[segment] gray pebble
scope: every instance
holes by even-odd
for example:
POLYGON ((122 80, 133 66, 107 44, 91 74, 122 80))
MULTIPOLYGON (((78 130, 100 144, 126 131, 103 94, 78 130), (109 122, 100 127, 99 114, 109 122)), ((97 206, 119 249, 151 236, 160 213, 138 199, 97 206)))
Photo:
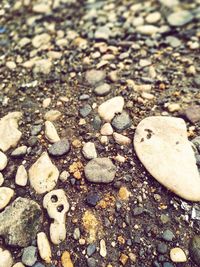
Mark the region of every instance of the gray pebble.
POLYGON ((23 252, 22 259, 23 264, 27 265, 28 266, 32 266, 36 263, 37 259, 37 248, 33 246, 28 246, 30 247, 26 247, 23 252))
POLYGON ((168 248, 166 244, 162 242, 157 245, 157 249, 158 253, 162 254, 166 254, 168 250, 168 248))
POLYGON ((165 230, 162 235, 162 239, 166 241, 170 241, 169 242, 173 240, 175 237, 172 231, 168 230, 165 230))
POLYGON ((87 248, 87 254, 89 257, 93 255, 95 253, 96 249, 96 245, 94 244, 89 244, 87 248))
POLYGON ((100 117, 98 115, 94 117, 92 124, 94 129, 96 130, 100 130, 102 122, 100 117))
POLYGON ((91 106, 88 104, 84 105, 80 110, 80 115, 84 118, 88 116, 90 114, 92 110, 91 106))
POLYGON ((98 96, 103 96, 107 95, 110 91, 111 88, 109 84, 105 83, 102 84, 98 86, 94 89, 94 93, 98 96))
POLYGON ((87 266, 90 267, 96 267, 97 266, 96 261, 94 258, 88 258, 87 261, 87 266))
POLYGON ((33 127, 32 125, 31 131, 31 135, 34 136, 38 135, 41 131, 42 129, 42 125, 34 125, 33 127))
POLYGON ((120 132, 130 127, 132 123, 128 113, 124 111, 120 114, 115 116, 111 123, 114 128, 118 131, 120 132))
POLYGON ((86 72, 86 79, 89 84, 94 85, 95 85, 103 80, 104 80, 106 75, 104 71, 100 70, 90 70, 86 72))
POLYGON ((61 140, 55 143, 49 148, 48 149, 49 154, 53 156, 61 156, 69 152, 70 148, 70 144, 68 140, 66 139, 62 139, 64 140, 61 140))

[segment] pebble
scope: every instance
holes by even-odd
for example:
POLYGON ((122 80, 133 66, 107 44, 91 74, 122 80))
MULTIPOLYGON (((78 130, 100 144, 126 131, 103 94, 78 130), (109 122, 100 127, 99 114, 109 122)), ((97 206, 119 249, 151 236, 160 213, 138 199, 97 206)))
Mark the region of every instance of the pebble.
POLYGON ((6 207, 4 211, 0 213, 0 234, 4 239, 6 244, 19 247, 24 247, 30 244, 35 238, 38 231, 42 224, 42 212, 39 205, 35 201, 28 199, 19 197, 13 201, 8 207, 6 207))
POLYGON ((6 63, 6 67, 11 70, 17 69, 16 68, 17 66, 15 62, 11 61, 7 61, 6 63))
POLYGON ((101 128, 100 133, 102 134, 100 135, 108 136, 113 134, 113 129, 110 123, 105 123, 101 128))
POLYGON ((105 240, 103 239, 101 239, 100 242, 100 252, 99 250, 100 255, 104 258, 107 256, 107 252, 105 240))
POLYGON ((128 137, 118 133, 114 132, 113 135, 113 137, 116 143, 120 145, 124 145, 126 146, 130 145, 131 141, 132 140, 128 137))
POLYGON ((1 187, 4 182, 4 178, 2 173, 0 171, 0 185, 1 187))
POLYGON ((160 243, 157 245, 157 249, 158 253, 162 254, 166 254, 168 250, 168 248, 166 244, 164 243, 160 243))
POLYGON ((141 25, 136 27, 136 31, 142 34, 146 35, 150 35, 150 36, 155 34, 159 32, 160 30, 160 28, 156 26, 152 25, 141 25))
POLYGON ((98 183, 109 183, 113 181, 116 173, 116 168, 115 166, 109 158, 95 158, 97 159, 93 159, 88 162, 84 169, 85 175, 87 180, 91 182, 98 183))
POLYGON ((96 116, 95 116, 92 122, 92 125, 94 129, 98 131, 100 128, 102 123, 101 119, 98 115, 96 116))
POLYGON ((177 27, 182 26, 183 26, 188 23, 192 21, 193 20, 193 16, 191 12, 186 10, 179 10, 181 11, 177 11, 171 14, 167 17, 167 20, 171 27, 172 26, 176 26, 174 27, 179 26, 177 27))
POLYGON ((123 97, 119 96, 117 96, 115 97, 110 99, 100 105, 98 109, 99 116, 107 122, 109 122, 114 118, 115 114, 120 113, 122 112, 124 105, 124 101, 123 97))
POLYGON ((13 267, 25 267, 23 263, 21 262, 19 262, 15 264, 14 263, 13 267))
POLYGON ((116 130, 120 132, 130 127, 132 123, 131 119, 130 118, 128 113, 124 111, 120 114, 115 116, 113 120, 112 121, 112 125, 115 129, 116 130))
POLYGON ((26 247, 23 252, 22 256, 22 260, 23 264, 25 264, 27 266, 32 266, 36 263, 37 259, 37 248, 34 246, 28 246, 30 247, 26 247))
POLYGON ((45 124, 45 136, 48 140, 49 142, 54 143, 59 141, 60 140, 60 136, 59 138, 57 131, 55 127, 51 121, 46 121, 45 124))
POLYGON ((94 37, 96 40, 103 40, 107 41, 110 37, 111 33, 110 29, 106 26, 101 26, 103 27, 99 27, 95 32, 94 37))
POLYGON ((119 260, 122 264, 124 266, 125 266, 129 258, 126 254, 122 253, 121 254, 119 260))
POLYGON ((165 230, 162 235, 162 239, 169 242, 173 241, 173 240, 175 237, 172 231, 168 230, 165 230))
POLYGON ((42 154, 37 160, 30 168, 28 172, 29 176, 30 184, 38 194, 42 194, 46 192, 50 191, 56 186, 59 175, 59 172, 56 166, 52 164, 51 160, 46 152, 43 152, 42 154))
POLYGON ((0 210, 4 209, 9 203, 11 199, 14 195, 14 190, 10 188, 6 187, 0 187, 0 210))
POLYGON ((37 35, 32 39, 32 44, 34 48, 38 48, 41 47, 41 46, 49 43, 51 39, 51 36, 50 35, 46 33, 41 33, 43 34, 37 35))
POLYGON ((74 267, 73 263, 71 259, 70 253, 68 251, 64 251, 61 257, 62 266, 65 267, 74 267))
POLYGON ((35 73, 48 74, 50 73, 52 65, 52 62, 48 59, 40 59, 39 61, 39 59, 35 61, 33 72, 35 73))
POLYGON ((39 252, 39 254, 42 260, 44 260, 47 264, 50 263, 51 263, 52 254, 51 253, 51 248, 47 237, 45 233, 43 232, 41 232, 37 234, 37 245, 39 252))
POLYGON ((181 45, 181 41, 176 37, 172 36, 168 36, 166 37, 166 41, 171 47, 175 48, 180 46, 181 45))
POLYGON ((197 235, 195 236, 190 240, 189 245, 189 252, 192 259, 197 265, 198 267, 200 260, 200 236, 197 235))
POLYGON ((43 108, 47 108, 50 104, 51 102, 51 98, 46 98, 44 99, 42 104, 43 108))
POLYGON ((101 70, 97 70, 93 69, 91 70, 90 70, 86 72, 86 77, 85 75, 87 82, 91 85, 95 85, 99 83, 105 79, 106 75, 107 74, 103 71, 101 70))
POLYGON ((98 86, 94 89, 94 93, 98 96, 104 96, 108 95, 111 89, 111 86, 109 84, 105 83, 102 84, 98 86))
POLYGON ((170 103, 167 107, 168 111, 173 113, 174 112, 179 111, 181 108, 179 104, 175 103, 170 103))
POLYGON ((7 115, 0 119, 0 149, 4 152, 11 148, 12 147, 16 147, 22 135, 22 134, 18 129, 18 123, 19 121, 22 117, 22 113, 20 112, 10 112, 12 113, 8 113, 7 115))
POLYGON ((91 257, 89 258, 87 258, 87 266, 90 267, 96 267, 97 265, 97 263, 95 259, 91 257))
POLYGON ((74 230, 73 237, 75 240, 79 240, 81 233, 80 234, 80 229, 79 228, 75 228, 74 230))
POLYGON ((154 24, 158 22, 161 18, 161 14, 158 12, 153 12, 149 14, 148 14, 145 19, 147 23, 152 24, 154 24))
POLYGON ((26 170, 24 166, 22 165, 20 165, 17 170, 17 172, 15 178, 15 183, 20 186, 26 186, 28 179, 28 175, 26 170))
MULTIPOLYGON (((34 264, 33 267, 47 267, 41 263, 38 262, 34 264)), ((53 264, 51 267, 55 267, 53 264)))
POLYGON ((60 174, 59 178, 62 182, 66 182, 70 176, 69 172, 67 171, 62 171, 60 174))
POLYGON ((94 244, 89 244, 86 250, 87 251, 87 255, 90 257, 95 253, 96 249, 96 245, 94 244))
POLYGON ((62 115, 60 111, 56 110, 49 110, 51 111, 47 111, 44 116, 44 119, 47 121, 52 121, 50 122, 58 120, 61 116, 62 115))
POLYGON ((0 151, 0 171, 4 170, 7 165, 8 161, 8 159, 6 155, 4 153, 0 151))
POLYGON ((23 145, 24 146, 17 147, 11 154, 11 156, 16 158, 25 156, 27 152, 27 146, 23 145))
POLYGON ((13 265, 13 259, 11 253, 7 250, 3 250, 1 247, 0 249, 0 259, 1 259, 0 263, 0 267, 12 267, 13 265))
POLYGON ((36 125, 32 126, 31 131, 31 135, 34 136, 38 135, 41 131, 42 129, 42 125, 38 124, 40 125, 36 125))
POLYGON ((164 262, 163 265, 163 267, 174 267, 174 265, 173 264, 168 262, 164 262))
POLYGON ((196 105, 193 105, 192 107, 192 105, 183 111, 183 112, 185 116, 190 122, 194 124, 195 123, 199 121, 200 121, 200 106, 196 105))
POLYGON ((185 253, 181 248, 177 247, 176 248, 172 248, 170 251, 170 258, 172 262, 180 263, 185 262, 187 262, 187 258, 185 253))
POLYGON ((68 153, 70 149, 70 144, 68 140, 67 139, 63 139, 61 140, 56 142, 49 148, 48 149, 49 154, 53 156, 60 156, 64 155, 68 153))
POLYGON ((136 153, 143 164, 155 179, 176 194, 185 199, 193 201, 200 201, 200 179, 195 157, 191 144, 188 140, 187 135, 187 131, 185 121, 179 118, 156 116, 154 117, 148 117, 140 122, 136 129, 134 140, 134 145, 136 153))
POLYGON ((97 205, 97 204, 100 200, 100 198, 98 194, 96 193, 89 193, 87 196, 86 201, 89 206, 93 206, 93 207, 97 205))
POLYGON ((97 154, 95 146, 96 145, 92 142, 88 142, 84 144, 83 147, 82 151, 83 155, 86 159, 92 159, 97 158, 97 154))
POLYGON ((80 112, 80 115, 84 118, 88 116, 91 112, 92 111, 92 107, 88 104, 85 105, 81 108, 79 112, 80 112))

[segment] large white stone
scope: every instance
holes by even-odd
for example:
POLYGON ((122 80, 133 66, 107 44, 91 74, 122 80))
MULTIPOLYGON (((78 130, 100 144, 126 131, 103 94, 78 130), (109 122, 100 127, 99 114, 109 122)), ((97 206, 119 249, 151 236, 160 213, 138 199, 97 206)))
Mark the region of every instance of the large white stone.
POLYGON ((7 206, 14 194, 14 190, 10 188, 6 187, 0 187, 0 210, 4 209, 7 206))
POLYGON ((134 140, 134 145, 137 155, 145 167, 156 180, 176 194, 185 199, 193 201, 200 201, 200 177, 198 169, 196 165, 196 161, 194 153, 190 143, 187 138, 187 131, 185 121, 179 118, 156 116, 146 118, 140 122, 136 129, 134 140))
POLYGON ((114 118, 115 114, 120 113, 122 112, 124 105, 124 101, 123 97, 119 96, 116 96, 104 102, 99 106, 98 111, 99 114, 101 118, 102 118, 107 122, 109 122, 114 118))
POLYGON ((0 151, 0 171, 2 171, 6 166, 8 161, 7 157, 4 153, 0 151))
POLYGON ((0 149, 5 152, 6 151, 10 148, 12 147, 16 147, 18 142, 20 139, 22 134, 18 129, 18 122, 21 118, 22 117, 22 113, 20 112, 13 112, 9 113, 0 120, 0 149))
POLYGON ((43 153, 40 157, 31 167, 28 172, 31 186, 33 187, 38 194, 42 194, 50 191, 56 186, 59 175, 59 172, 56 166, 52 164, 52 163, 47 153, 48 152, 43 152, 43 153))
POLYGON ((13 259, 11 253, 7 250, 3 250, 1 247, 0 250, 0 267, 11 267, 13 264, 13 259))

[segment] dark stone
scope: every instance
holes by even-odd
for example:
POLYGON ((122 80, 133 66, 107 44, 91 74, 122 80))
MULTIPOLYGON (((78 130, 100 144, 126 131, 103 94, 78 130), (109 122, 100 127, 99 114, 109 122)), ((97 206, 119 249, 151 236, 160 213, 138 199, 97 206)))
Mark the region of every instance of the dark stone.
POLYGON ((95 253, 96 249, 96 245, 94 244, 89 244, 87 248, 87 254, 89 257, 93 255, 95 253))
POLYGON ((166 241, 170 241, 169 242, 173 240, 175 237, 172 231, 168 230, 165 230, 162 235, 162 239, 166 241))
POLYGON ((97 266, 96 261, 94 258, 89 258, 88 257, 87 262, 88 267, 96 267, 97 266))
POLYGON ((163 265, 163 267, 174 267, 174 265, 173 264, 168 262, 164 262, 163 265))
POLYGON ((99 195, 96 193, 89 193, 87 196, 86 200, 88 205, 92 206, 96 206, 100 199, 99 195))
POLYGON ((198 235, 194 236, 191 240, 189 244, 189 251, 192 259, 198 266, 200 262, 200 236, 196 236, 198 235))
POLYGON ((32 125, 31 131, 31 135, 34 136, 38 135, 41 131, 42 129, 42 125, 34 125, 33 127, 32 125))
POLYGON ((101 118, 97 115, 98 116, 95 116, 92 122, 93 127, 95 130, 99 130, 101 127, 102 122, 101 118))
POLYGON ((194 106, 191 106, 186 109, 185 109, 183 113, 186 118, 192 123, 195 123, 199 121, 200 119, 200 106, 196 105, 192 105, 194 106))
POLYGON ((84 118, 88 116, 90 114, 92 110, 91 106, 88 104, 84 105, 80 110, 80 115, 84 118))
POLYGON ((140 214, 144 213, 144 208, 142 207, 137 207, 133 209, 133 215, 135 216, 142 215, 140 214))
POLYGON ((132 123, 128 113, 124 111, 120 114, 115 116, 111 123, 114 128, 118 131, 120 132, 130 127, 132 123))
POLYGON ((38 142, 38 138, 36 136, 32 136, 28 139, 27 143, 30 147, 34 147, 37 143, 38 142))
POLYGON ((48 149, 49 154, 53 156, 61 156, 68 153, 70 149, 70 144, 68 140, 66 139, 62 139, 64 140, 61 140, 55 143, 49 148, 48 149))
POLYGON ((158 253, 163 254, 167 253, 168 249, 167 245, 164 243, 162 242, 157 245, 157 249, 158 253))

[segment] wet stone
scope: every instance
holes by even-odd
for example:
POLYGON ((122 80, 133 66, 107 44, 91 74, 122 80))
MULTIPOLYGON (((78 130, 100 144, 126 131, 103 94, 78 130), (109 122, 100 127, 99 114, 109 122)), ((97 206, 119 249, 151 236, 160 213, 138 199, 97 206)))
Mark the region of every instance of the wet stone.
POLYGON ((34 125, 33 127, 32 125, 31 131, 31 135, 34 136, 38 135, 41 131, 42 129, 42 125, 34 125))
POLYGON ((68 153, 70 149, 70 144, 68 140, 66 139, 62 139, 64 140, 61 140, 55 143, 49 148, 48 149, 49 154, 53 156, 60 156, 64 155, 68 153))

